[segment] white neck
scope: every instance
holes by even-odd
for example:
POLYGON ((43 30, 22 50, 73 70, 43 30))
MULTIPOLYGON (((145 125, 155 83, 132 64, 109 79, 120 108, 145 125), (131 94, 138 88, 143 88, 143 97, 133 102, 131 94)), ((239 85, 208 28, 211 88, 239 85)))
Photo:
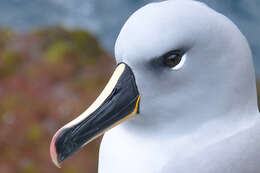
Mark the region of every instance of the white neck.
POLYGON ((152 127, 141 123, 142 119, 145 115, 139 114, 135 118, 116 127, 107 133, 102 141, 101 150, 100 165, 103 165, 99 172, 105 172, 111 168, 111 172, 120 172, 130 165, 127 161, 132 160, 132 166, 125 172, 137 172, 140 170, 146 170, 153 173, 161 171, 166 164, 176 164, 180 163, 187 158, 201 151, 208 146, 215 144, 240 132, 251 127, 256 123, 258 114, 250 117, 243 120, 234 115, 230 115, 225 118, 215 119, 210 120, 199 126, 191 131, 188 125, 183 118, 170 125, 158 127, 152 127), (111 160, 121 163, 115 171, 109 165, 113 165, 111 160), (150 166, 143 164, 144 160, 153 166, 150 166), (141 124, 136 124, 137 120, 141 124))
POLYGON ((213 90, 209 91, 201 91, 207 95, 204 95, 199 92, 188 93, 184 87, 183 92, 179 90, 175 93, 170 94, 166 92, 161 91, 160 96, 162 100, 160 98, 154 99, 150 99, 149 96, 145 96, 141 99, 140 114, 138 114, 132 119, 122 124, 122 128, 126 128, 128 133, 151 136, 156 140, 157 137, 161 139, 164 138, 171 138, 175 140, 180 138, 184 138, 193 140, 194 136, 202 141, 206 139, 205 143, 212 142, 225 138, 252 126, 258 119, 259 113, 258 114, 257 101, 255 87, 252 87, 251 90, 246 92, 245 95, 237 93, 236 95, 229 93, 234 92, 235 88, 230 88, 230 91, 226 91, 223 93, 216 91, 213 90), (169 108, 169 104, 163 104, 165 102, 172 103, 169 108), (179 98, 176 102, 172 102, 175 98, 179 98))

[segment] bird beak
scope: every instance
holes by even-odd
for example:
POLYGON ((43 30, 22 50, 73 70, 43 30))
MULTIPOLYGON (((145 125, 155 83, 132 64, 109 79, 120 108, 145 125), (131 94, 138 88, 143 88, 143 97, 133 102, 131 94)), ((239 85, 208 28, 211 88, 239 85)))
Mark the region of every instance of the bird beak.
POLYGON ((50 147, 50 153, 52 160, 56 166, 60 167, 60 163, 72 155, 85 145, 96 138, 102 135, 107 131, 112 128, 124 121, 132 117, 139 112, 139 107, 140 95, 137 88, 134 75, 131 69, 128 65, 124 63, 120 63, 115 70, 113 74, 108 83, 102 92, 96 100, 85 112, 75 119, 64 126, 56 132, 52 139, 50 147))

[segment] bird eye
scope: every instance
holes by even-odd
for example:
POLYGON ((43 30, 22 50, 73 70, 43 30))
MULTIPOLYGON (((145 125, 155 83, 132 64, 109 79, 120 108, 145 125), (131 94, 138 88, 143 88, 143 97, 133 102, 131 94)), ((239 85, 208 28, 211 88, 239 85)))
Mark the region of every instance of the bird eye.
POLYGON ((165 65, 173 70, 177 70, 181 68, 183 65, 185 61, 185 57, 184 57, 181 55, 177 53, 172 53, 174 54, 169 54, 164 56, 164 63, 165 65))

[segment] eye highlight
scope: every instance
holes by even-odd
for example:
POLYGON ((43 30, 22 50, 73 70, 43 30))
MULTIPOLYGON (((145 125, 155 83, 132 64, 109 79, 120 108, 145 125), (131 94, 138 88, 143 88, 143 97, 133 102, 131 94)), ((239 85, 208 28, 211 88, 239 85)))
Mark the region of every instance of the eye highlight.
POLYGON ((185 60, 185 56, 184 58, 181 54, 174 52, 170 53, 169 53, 165 55, 164 56, 164 65, 165 65, 173 70, 177 70, 181 68, 184 64, 185 60))

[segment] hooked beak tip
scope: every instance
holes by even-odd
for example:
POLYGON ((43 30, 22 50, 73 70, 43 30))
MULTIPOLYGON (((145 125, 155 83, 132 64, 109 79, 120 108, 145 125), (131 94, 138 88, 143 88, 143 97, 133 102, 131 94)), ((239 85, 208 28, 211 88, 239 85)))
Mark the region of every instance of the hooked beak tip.
POLYGON ((59 129, 53 137, 51 141, 50 148, 50 153, 53 163, 59 168, 61 168, 60 163, 58 160, 58 157, 56 149, 56 144, 55 146, 56 140, 61 131, 61 128, 60 131, 59 129))

